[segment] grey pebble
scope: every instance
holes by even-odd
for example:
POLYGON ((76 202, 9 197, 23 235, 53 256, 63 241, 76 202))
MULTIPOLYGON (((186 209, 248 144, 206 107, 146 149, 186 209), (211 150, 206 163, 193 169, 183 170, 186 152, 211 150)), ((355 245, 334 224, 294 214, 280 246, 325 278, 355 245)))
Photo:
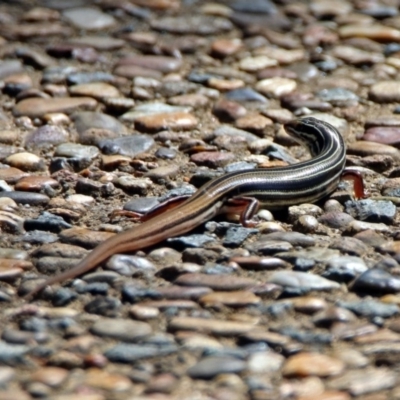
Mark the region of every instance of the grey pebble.
POLYGON ((242 244, 250 235, 258 233, 258 229, 254 229, 246 228, 240 225, 236 225, 238 226, 230 226, 227 230, 225 236, 223 240, 223 245, 225 246, 232 247, 236 247, 242 244))
POLYGON ((139 302, 144 299, 158 299, 162 297, 157 289, 148 288, 144 288, 140 286, 133 284, 130 281, 123 286, 121 291, 123 300, 128 302, 132 304, 139 302))
POLYGON ((170 17, 168 16, 155 19, 151 22, 151 27, 154 29, 171 33, 182 34, 214 35, 226 31, 231 30, 233 26, 231 22, 228 19, 219 17, 211 16, 196 15, 192 16, 186 16, 185 18, 179 17, 170 17))
POLYGON ((88 293, 94 295, 99 295, 106 296, 110 287, 106 282, 94 282, 85 285, 76 287, 76 292, 80 294, 88 293))
POLYGON ((272 240, 286 241, 295 246, 307 247, 314 246, 316 242, 312 236, 297 232, 291 231, 293 232, 273 232, 268 234, 264 234, 260 237, 260 241, 265 240, 267 241, 272 240))
POLYGON ((247 244, 245 247, 247 250, 265 255, 273 255, 277 253, 284 254, 283 252, 289 252, 294 248, 289 242, 276 240, 264 240, 262 241, 258 241, 247 244))
POLYGON ((127 134, 128 132, 127 128, 119 121, 115 118, 109 115, 103 113, 97 112, 86 111, 84 112, 77 112, 71 115, 75 127, 79 135, 83 134, 87 129, 92 128, 105 129, 113 132, 118 135, 122 136, 127 134))
POLYGON ((118 154, 127 156, 134 157, 139 154, 148 151, 155 143, 153 138, 148 135, 138 134, 112 139, 106 139, 99 141, 98 145, 101 150, 104 154, 118 154))
POLYGON ((50 335, 45 332, 37 332, 18 330, 10 328, 6 328, 2 333, 1 337, 5 342, 15 344, 24 344, 29 345, 34 342, 39 343, 44 343, 50 340, 50 335))
POLYGON ((113 338, 119 341, 126 342, 136 342, 140 339, 149 335, 152 333, 152 329, 150 325, 145 322, 137 321, 126 319, 106 318, 102 318, 95 322, 91 328, 91 332, 96 335, 103 337, 113 338))
POLYGON ((395 293, 400 291, 400 279, 394 276, 388 272, 382 269, 376 268, 371 268, 359 276, 351 285, 351 289, 355 291, 360 291, 368 293, 376 293, 380 294, 385 293, 395 293))
POLYGON ((10 75, 17 73, 23 72, 24 68, 22 62, 18 60, 2 60, 0 63, 0 79, 3 79, 10 75))
POLYGON ((196 364, 190 368, 189 368, 187 372, 190 377, 194 379, 210 379, 214 378, 217 374, 238 373, 242 372, 247 368, 247 363, 244 361, 233 357, 221 356, 210 356, 202 359, 196 364))
POLYGON ((260 94, 260 93, 249 87, 244 87, 246 88, 242 88, 231 90, 225 93, 225 97, 229 100, 237 101, 239 102, 243 101, 244 102, 249 101, 253 102, 268 103, 268 102, 267 98, 260 94))
POLYGON ((211 73, 206 72, 202 72, 198 70, 192 70, 187 77, 188 80, 192 82, 197 83, 206 84, 210 79, 215 77, 216 75, 210 72, 211 73))
POLYGON ((357 276, 365 272, 368 268, 362 258, 351 256, 334 256, 329 260, 326 268, 322 275, 325 278, 339 282, 348 282, 353 279, 357 276))
POLYGON ((159 202, 161 203, 172 198, 179 197, 189 197, 193 195, 196 191, 197 190, 194 186, 187 184, 178 187, 170 190, 160 197, 159 198, 159 202))
POLYGON ((150 197, 143 197, 135 198, 131 200, 124 204, 123 208, 124 210, 136 212, 140 214, 145 214, 159 204, 158 198, 149 196, 150 197))
POLYGON ((278 329, 279 333, 288 337, 301 343, 310 344, 328 344, 332 343, 333 339, 332 334, 324 332, 317 332, 309 330, 304 330, 298 329, 298 327, 287 326, 278 329))
POLYGON ((153 263, 146 258, 133 255, 118 254, 111 257, 107 262, 106 267, 111 270, 117 272, 122 275, 127 276, 147 276, 153 275, 156 269, 153 263))
POLYGON ((115 346, 111 348, 104 353, 105 357, 109 359, 112 362, 128 363, 132 363, 138 360, 155 357, 165 356, 173 353, 177 352, 179 348, 175 345, 170 345, 172 344, 162 346, 142 344, 130 344, 122 343, 115 346))
POLYGON ((81 84, 95 82, 111 82, 115 81, 115 76, 110 73, 102 71, 95 71, 85 72, 79 71, 81 72, 73 72, 67 75, 67 84, 72 85, 81 84))
POLYGON ((205 234, 192 234, 190 235, 171 238, 170 238, 166 241, 170 244, 186 247, 200 248, 202 247, 207 243, 209 243, 215 241, 215 238, 209 235, 205 234))
POLYGON ((337 88, 325 89, 320 90, 322 91, 317 92, 317 96, 322 100, 330 103, 335 106, 344 107, 350 105, 359 101, 359 97, 353 92, 347 89, 338 87, 337 88))
POLYGON ((251 133, 241 129, 235 128, 229 125, 221 125, 213 131, 213 135, 216 137, 221 136, 230 136, 236 138, 242 138, 247 141, 246 142, 250 144, 254 141, 259 140, 259 137, 251 133))
POLYGON ((237 0, 232 3, 231 7, 236 11, 246 13, 265 14, 269 15, 270 14, 276 14, 278 10, 275 4, 271 0, 254 1, 250 3, 244 0, 237 0))
POLYGON ((86 304, 84 308, 86 312, 93 314, 101 315, 107 317, 113 317, 117 316, 120 310, 121 306, 121 302, 119 299, 112 297, 104 297, 100 298, 97 298, 93 300, 86 304))
POLYGON ((197 188, 201 187, 203 185, 212 179, 213 179, 222 175, 221 171, 217 170, 218 171, 206 169, 199 169, 194 173, 190 179, 190 184, 197 188))
POLYGON ((78 144, 76 143, 65 143, 57 146, 54 155, 57 157, 63 157, 75 159, 82 159, 91 160, 95 158, 95 157, 99 155, 99 151, 97 147, 78 144))
POLYGON ((145 103, 136 105, 133 110, 129 111, 121 116, 120 119, 125 122, 130 122, 134 121, 138 118, 145 116, 153 116, 162 113, 186 112, 190 112, 192 111, 191 107, 183 106, 174 106, 166 104, 159 102, 155 102, 151 103, 145 103))
POLYGON ((155 155, 157 158, 171 160, 175 158, 177 154, 177 151, 174 149, 169 148, 165 147, 161 147, 156 151, 155 155))
POLYGON ((74 291, 68 288, 60 287, 54 292, 51 300, 53 305, 56 307, 63 307, 67 305, 73 301, 78 297, 78 294, 74 291))
POLYGON ((289 154, 287 148, 278 144, 274 143, 272 143, 261 153, 271 157, 275 158, 273 159, 281 160, 288 163, 289 164, 294 164, 298 161, 294 158, 293 158, 291 154, 289 154))
POLYGON ((343 229, 348 226, 350 222, 354 221, 354 218, 350 215, 346 213, 339 211, 333 211, 325 213, 323 215, 318 218, 318 221, 323 224, 332 228, 339 229, 343 229))
POLYGON ((362 221, 375 222, 380 222, 388 224, 392 224, 396 215, 396 207, 393 203, 389 201, 380 200, 364 199, 366 200, 352 201, 347 201, 345 204, 346 212, 353 216, 353 217, 362 221))
POLYGON ((292 271, 278 271, 272 273, 268 280, 269 283, 273 283, 284 287, 300 289, 307 291, 308 290, 329 290, 337 288, 340 286, 337 282, 332 281, 315 274, 302 272, 292 271))
POLYGON ((198 88, 198 85, 192 82, 183 80, 181 81, 163 82, 161 86, 158 90, 159 93, 164 97, 169 97, 181 95, 193 92, 198 88))
POLYGON ((76 67, 69 65, 64 65, 60 66, 54 66, 48 67, 43 71, 42 82, 45 83, 60 84, 64 84, 68 76, 73 73, 77 72, 77 67, 76 67))
POLYGON ((21 242, 33 244, 38 244, 53 243, 58 241, 59 237, 55 234, 43 231, 44 230, 32 230, 28 232, 27 232, 20 236, 15 238, 14 242, 21 242))
POLYGON ((231 163, 224 167, 224 171, 227 173, 236 171, 240 171, 251 170, 257 167, 256 163, 251 163, 243 161, 238 161, 240 162, 231 163))
POLYGON ((29 352, 30 348, 29 346, 21 345, 12 345, 9 343, 0 340, 0 363, 4 365, 13 366, 22 365, 27 364, 27 360, 25 359, 25 355, 29 352))
POLYGON ((303 250, 295 250, 274 254, 278 257, 294 265, 296 269, 304 271, 311 268, 318 263, 322 264, 326 264, 331 258, 339 255, 339 251, 326 248, 311 247, 303 250))
POLYGON ((369 318, 373 318, 377 317, 384 318, 388 318, 399 313, 400 310, 398 306, 394 304, 387 304, 376 300, 370 299, 361 299, 363 300, 347 301, 338 301, 338 306, 346 308, 352 311, 358 315, 369 318))
POLYGON ((9 192, 0 192, 0 197, 6 197, 10 198, 19 204, 36 205, 42 205, 46 204, 50 201, 49 197, 45 195, 40 193, 20 191, 13 191, 9 192))
POLYGON ((69 24, 73 25, 79 29, 97 29, 95 30, 111 28, 117 21, 111 15, 104 13, 99 9, 94 7, 83 7, 76 7, 68 9, 63 11, 63 16, 69 24))
POLYGON ((68 223, 61 217, 48 212, 44 211, 35 219, 26 219, 24 222, 24 228, 28 231, 37 230, 48 231, 58 233, 64 229, 71 228, 73 226, 68 223))
POLYGON ((0 143, 0 158, 3 159, 12 154, 17 153, 21 151, 21 148, 14 146, 9 145, 0 143))
POLYGON ((361 256, 365 255, 368 251, 368 246, 358 239, 353 237, 341 237, 336 239, 328 246, 332 249, 338 249, 343 253, 347 253, 351 255, 357 256, 361 256))
POLYGON ((31 132, 26 136, 24 141, 25 145, 29 148, 34 147, 41 147, 51 145, 56 145, 67 142, 69 139, 69 133, 63 128, 58 126, 52 125, 44 125, 31 132))

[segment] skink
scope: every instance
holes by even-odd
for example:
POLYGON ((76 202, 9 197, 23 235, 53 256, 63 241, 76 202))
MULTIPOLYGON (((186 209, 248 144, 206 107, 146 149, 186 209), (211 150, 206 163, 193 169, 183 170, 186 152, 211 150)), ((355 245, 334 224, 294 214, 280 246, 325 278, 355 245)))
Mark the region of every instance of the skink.
POLYGON ((26 297, 30 298, 36 293, 48 286, 86 273, 116 253, 133 252, 140 249, 147 248, 168 238, 184 234, 206 221, 221 213, 233 212, 239 214, 242 225, 252 226, 252 218, 260 207, 271 209, 278 209, 293 205, 318 201, 335 190, 341 178, 345 164, 346 147, 341 135, 332 125, 312 117, 307 117, 284 124, 285 130, 308 148, 313 157, 309 160, 288 166, 269 169, 260 169, 232 172, 212 180, 205 184, 192 196, 188 198, 175 200, 163 204, 143 217, 142 224, 114 236, 99 245, 72 269, 50 278, 37 286, 26 297), (167 213, 164 209, 171 209, 167 213))

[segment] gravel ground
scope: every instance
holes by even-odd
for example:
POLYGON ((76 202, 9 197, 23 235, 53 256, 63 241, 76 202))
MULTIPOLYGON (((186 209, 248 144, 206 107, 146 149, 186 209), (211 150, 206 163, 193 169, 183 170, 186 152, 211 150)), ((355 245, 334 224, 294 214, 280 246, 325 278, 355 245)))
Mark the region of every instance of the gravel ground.
POLYGON ((400 234, 397 207, 400 203, 400 14, 398 1, 305 1, 231 0, 208 2, 197 0, 33 0, 1 1, 0 10, 0 400, 50 399, 251 400, 295 399, 300 400, 400 400, 400 234), (318 204, 302 204, 280 212, 260 211, 257 228, 243 228, 234 216, 223 216, 197 227, 193 232, 132 254, 112 256, 105 264, 76 279, 49 287, 28 303, 21 297, 45 278, 71 268, 94 247, 116 233, 138 224, 117 211, 146 212, 161 201, 179 195, 189 195, 210 179, 230 171, 292 164, 310 157, 283 129, 283 124, 297 116, 311 115, 330 123, 338 129, 347 142, 347 166, 364 176, 368 198, 354 200, 352 184, 343 181, 335 192, 318 204))

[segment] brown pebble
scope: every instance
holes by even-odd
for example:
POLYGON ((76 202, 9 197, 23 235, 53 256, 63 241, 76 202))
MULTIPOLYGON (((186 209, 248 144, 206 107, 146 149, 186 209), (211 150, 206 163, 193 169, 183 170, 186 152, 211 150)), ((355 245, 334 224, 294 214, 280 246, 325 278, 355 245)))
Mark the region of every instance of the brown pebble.
POLYGON ((381 81, 376 83, 370 87, 369 93, 369 97, 373 100, 380 103, 396 102, 400 101, 400 83, 395 81, 381 81))
POLYGON ((69 352, 69 351, 62 350, 55 353, 48 358, 49 365, 57 366, 62 368, 69 369, 82 368, 84 364, 83 357, 80 355, 69 352))
POLYGON ((215 290, 224 290, 231 291, 245 289, 254 285, 258 282, 250 278, 233 276, 229 275, 212 275, 197 273, 187 273, 179 276, 173 283, 185 286, 203 286, 211 288, 215 290))
POLYGON ((128 390, 132 385, 132 384, 129 378, 121 374, 111 373, 107 371, 95 368, 91 368, 93 369, 88 370, 85 377, 85 384, 91 387, 114 392, 119 392, 128 390))
POLYGON ((197 126, 198 122, 197 118, 191 114, 186 112, 181 112, 177 111, 179 112, 162 113, 137 117, 134 121, 137 128, 142 131, 159 131, 164 129, 185 130, 189 130, 193 129, 197 126))
POLYGON ((208 86, 212 88, 216 89, 220 91, 228 91, 240 88, 244 86, 245 84, 243 80, 239 79, 229 79, 215 78, 213 77, 208 80, 208 86))
POLYGON ((373 64, 383 62, 385 57, 380 53, 365 51, 352 46, 339 45, 333 48, 332 54, 339 59, 351 65, 356 65, 366 63, 373 64))
POLYGON ((171 373, 163 373, 158 375, 151 378, 147 385, 146 389, 146 393, 171 393, 175 389, 178 384, 178 379, 171 373))
POLYGON ((263 116, 259 114, 251 113, 239 118, 235 122, 235 126, 240 129, 248 130, 249 131, 258 133, 262 133, 266 127, 273 125, 273 121, 269 118, 263 116))
POLYGON ((28 175, 27 174, 27 173, 19 169, 14 167, 9 167, 11 168, 0 168, 0 180, 4 180, 8 183, 13 184, 22 178, 28 175))
POLYGON ((234 54, 238 52, 243 46, 242 40, 237 38, 232 38, 234 39, 216 39, 211 45, 211 52, 214 56, 221 57, 226 57, 234 54))
POLYGON ((43 176, 29 176, 21 178, 15 185, 15 190, 30 191, 41 191, 45 187, 55 187, 59 186, 58 181, 49 177, 43 176))
POLYGON ((373 40, 382 41, 389 41, 400 42, 400 30, 392 28, 387 26, 375 24, 376 25, 349 25, 343 26, 339 28, 339 34, 342 38, 357 37, 365 37, 373 40))
POLYGON ((245 116, 247 112, 246 108, 237 102, 224 99, 221 99, 214 104, 213 110, 213 114, 217 116, 221 121, 233 121, 241 117, 245 116))
POLYGON ((90 83, 80 84, 72 86, 69 89, 70 94, 74 96, 85 96, 92 97, 98 100, 100 100, 106 97, 113 97, 117 98, 121 96, 119 90, 114 86, 104 82, 92 82, 90 83))
POLYGON ((184 330, 188 330, 213 334, 217 336, 234 336, 246 333, 254 329, 253 324, 239 322, 235 322, 224 319, 225 320, 184 317, 173 317, 168 324, 169 329, 175 331, 184 330))
MULTIPOLYGON (((137 77, 146 77, 158 79, 162 78, 162 73, 156 70, 151 69, 135 65, 119 65, 113 71, 115 75, 126 78, 131 79, 137 77)), ((135 98, 141 98, 141 96, 136 95, 135 98)), ((133 88, 136 89, 138 88, 133 88)))
POLYGON ((308 314, 312 314, 318 311, 320 311, 324 309, 328 306, 328 303, 323 299, 318 297, 314 297, 308 296, 306 297, 298 297, 291 300, 295 310, 304 313, 308 314))
POLYGON ((215 168, 222 167, 233 161, 235 157, 233 153, 224 152, 219 152, 202 152, 194 154, 190 157, 191 161, 198 165, 207 166, 211 168, 215 168))
POLYGON ((279 98, 292 92, 296 89, 297 85, 296 81, 291 79, 285 78, 275 77, 277 78, 264 79, 258 82, 256 86, 256 89, 265 95, 275 98, 279 98))
POLYGON ((43 170, 45 167, 44 160, 32 153, 26 152, 22 152, 20 153, 16 153, 9 156, 4 161, 11 166, 20 169, 24 171, 34 171, 43 170))
POLYGON ((285 364, 282 371, 283 375, 287 377, 300 377, 315 376, 324 377, 338 375, 344 370, 345 366, 343 362, 339 360, 323 354, 315 353, 300 353, 290 357, 285 364))
POLYGON ((368 335, 362 336, 355 338, 355 343, 362 344, 367 344, 383 342, 387 344, 391 342, 400 342, 400 334, 396 333, 391 330, 382 328, 375 332, 368 335))
POLYGON ((257 304, 260 302, 260 298, 252 293, 247 291, 232 291, 230 292, 213 292, 205 295, 200 298, 199 301, 203 306, 210 307, 218 306, 223 305, 233 307, 244 307, 244 306, 257 304))
POLYGON ((365 132, 362 138, 363 140, 391 145, 396 147, 400 147, 400 138, 399 140, 400 132, 400 127, 371 127, 365 132))
POLYGON ((36 98, 28 98, 17 103, 13 110, 13 113, 16 117, 25 115, 33 118, 38 117, 42 117, 44 114, 57 112, 70 113, 79 109, 87 109, 92 110, 97 106, 97 101, 90 97, 76 97, 72 98, 52 98, 48 99, 36 98))
POLYGON ((185 95, 180 95, 172 97, 168 99, 168 103, 173 105, 182 106, 188 106, 193 108, 196 109, 200 107, 205 107, 209 104, 210 100, 205 96, 201 94, 183 94, 185 95))
POLYGON ((349 154, 353 154, 363 156, 367 156, 379 154, 386 154, 398 159, 400 158, 400 154, 399 150, 392 146, 384 144, 372 142, 362 141, 356 141, 356 142, 349 144, 347 149, 349 154))
MULTIPOLYGON (((347 392, 341 391, 328 390, 318 394, 319 395, 301 395, 296 399, 299 400, 351 400, 351 397, 347 392)), ((376 400, 378 399, 373 399, 376 400)))
POLYGON ((161 295, 163 298, 170 299, 191 299, 195 300, 204 295, 211 292, 211 289, 208 287, 204 287, 200 286, 196 287, 187 287, 175 285, 168 285, 170 286, 165 286, 157 288, 157 293, 161 295))
POLYGON ((386 242, 380 246, 379 247, 379 251, 384 253, 388 253, 392 255, 396 255, 399 254, 400 250, 400 241, 393 241, 389 242, 386 242))
POLYGON ((46 385, 54 388, 59 386, 65 381, 69 374, 68 370, 62 368, 56 367, 42 367, 39 369, 30 376, 31 381, 37 381, 45 384, 46 385))
POLYGON ((379 116, 372 118, 367 119, 364 124, 366 129, 368 129, 374 127, 400 127, 400 116, 388 114, 388 115, 379 116))
POLYGON ((60 233, 60 237, 64 242, 81 246, 89 248, 93 248, 95 247, 109 238, 115 235, 114 233, 88 230, 84 228, 74 227, 75 228, 65 229, 60 233))

